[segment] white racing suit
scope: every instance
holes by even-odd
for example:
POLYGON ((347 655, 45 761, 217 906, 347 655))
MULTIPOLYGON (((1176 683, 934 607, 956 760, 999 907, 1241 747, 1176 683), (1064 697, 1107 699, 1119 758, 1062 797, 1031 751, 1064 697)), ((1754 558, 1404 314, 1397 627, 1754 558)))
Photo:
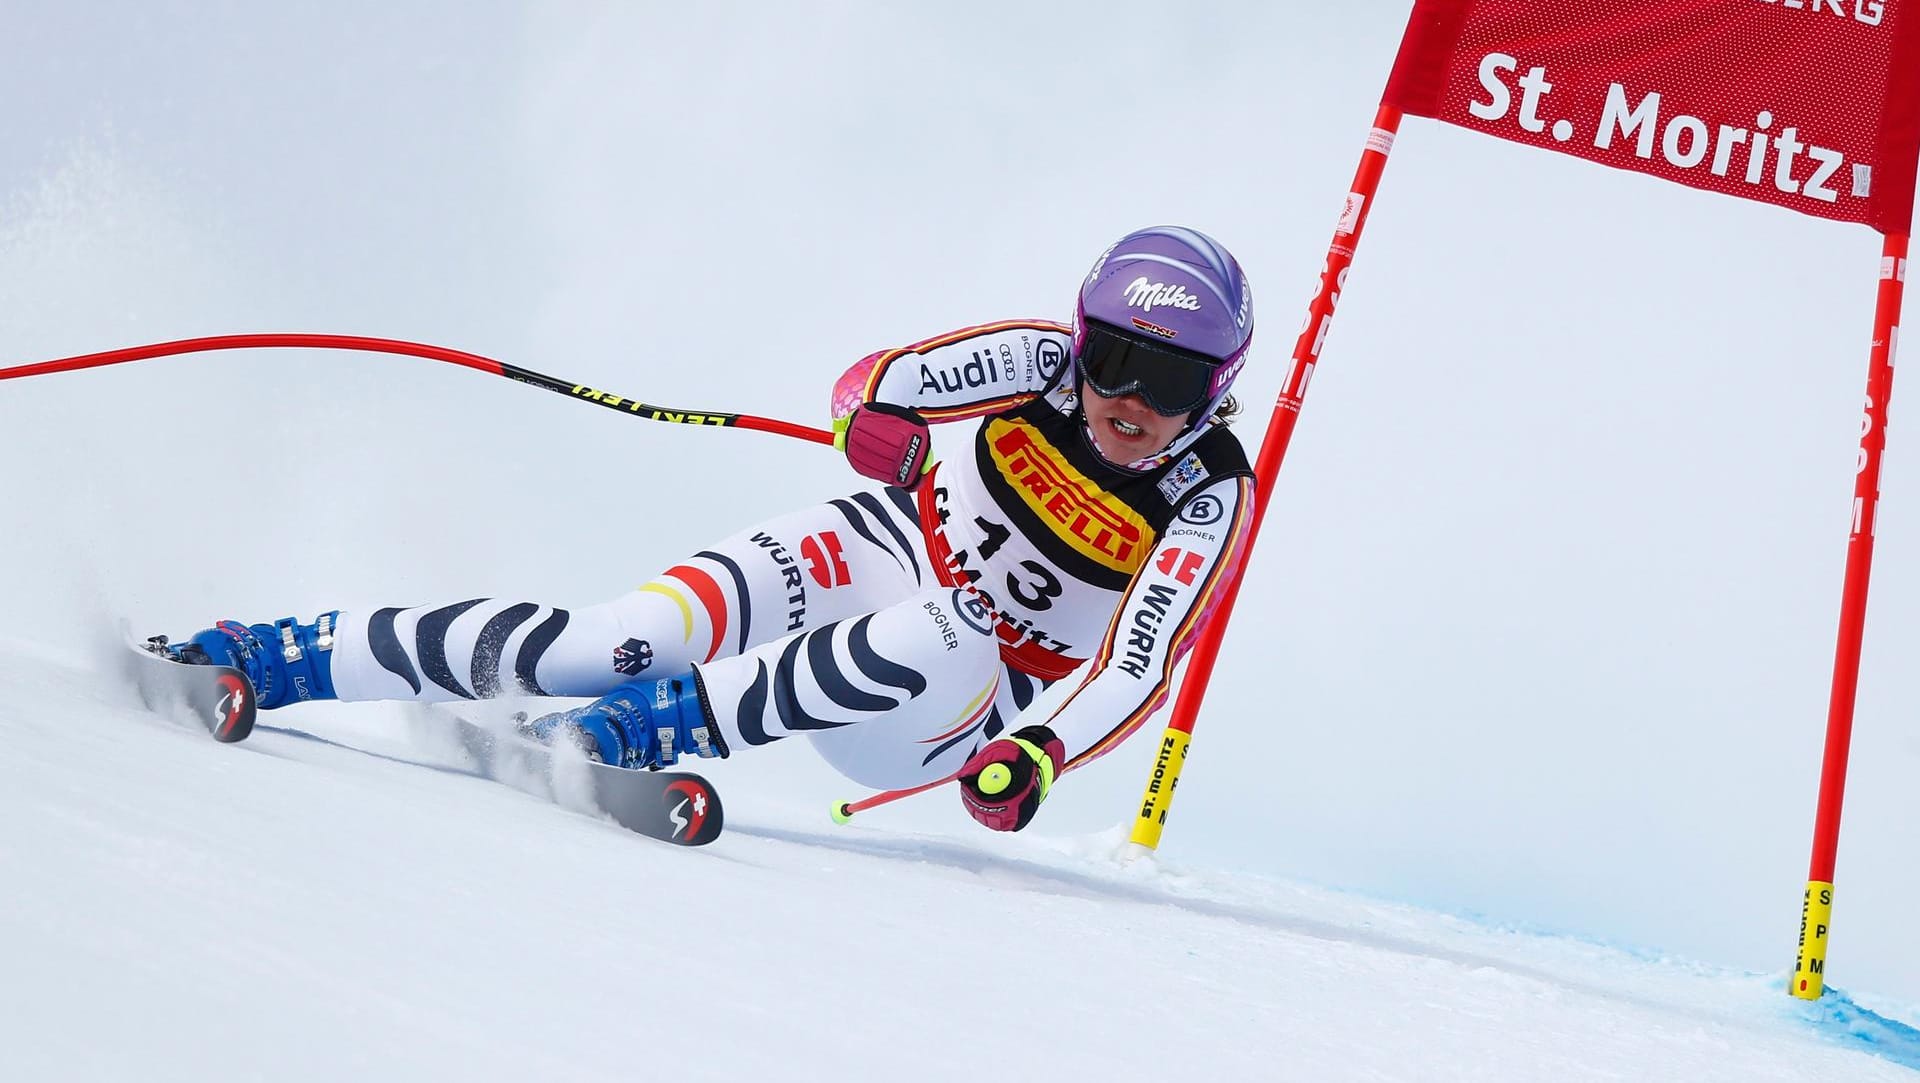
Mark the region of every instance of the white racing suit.
POLYGON ((1154 463, 1112 467, 1093 450, 1071 388, 1061 387, 1070 329, 1045 321, 1008 321, 963 330, 863 359, 835 385, 835 414, 875 401, 916 409, 931 422, 985 418, 969 456, 941 464, 913 492, 891 487, 834 500, 766 521, 674 565, 637 590, 598 606, 569 610, 503 598, 339 616, 330 673, 339 699, 453 700, 511 694, 599 697, 627 680, 697 672, 718 731, 732 754, 800 732, 848 778, 875 788, 902 788, 947 778, 988 740, 1026 725, 1045 724, 1063 740, 1070 770, 1118 746, 1165 700, 1173 667, 1229 584, 1248 543, 1253 507, 1252 476, 1236 438, 1214 423, 1154 463), (1027 712, 1042 688, 1069 679, 1041 712, 1027 712))

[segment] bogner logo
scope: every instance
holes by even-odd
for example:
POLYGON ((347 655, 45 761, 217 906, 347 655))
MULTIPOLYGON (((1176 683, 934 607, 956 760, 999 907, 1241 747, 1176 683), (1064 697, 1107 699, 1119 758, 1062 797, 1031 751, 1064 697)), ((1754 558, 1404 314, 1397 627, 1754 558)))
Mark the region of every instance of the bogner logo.
POLYGON ((1140 569, 1153 538, 1152 530, 1137 512, 1074 469, 1060 452, 1024 421, 990 420, 986 432, 993 458, 1002 475, 1034 513, 1068 546, 1103 566, 1130 574, 1140 569))
POLYGON ((1144 276, 1140 276, 1128 285, 1125 296, 1127 305, 1150 313, 1157 307, 1165 307, 1197 312, 1201 307, 1199 300, 1185 291, 1182 286, 1151 282, 1144 276))

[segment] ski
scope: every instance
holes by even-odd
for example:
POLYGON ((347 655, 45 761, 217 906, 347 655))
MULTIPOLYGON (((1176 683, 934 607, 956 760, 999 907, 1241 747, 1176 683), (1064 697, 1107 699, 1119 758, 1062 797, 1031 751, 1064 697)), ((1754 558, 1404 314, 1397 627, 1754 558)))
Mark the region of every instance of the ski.
MULTIPOLYGON (((649 771, 618 768, 592 761, 584 762, 591 782, 593 804, 622 826, 650 838, 679 846, 702 846, 718 838, 724 825, 724 811, 718 794, 709 781, 695 773, 669 770, 649 771)), ((498 734, 464 719, 454 720, 461 746, 474 761, 477 772, 489 779, 511 785, 514 777, 536 776, 552 782, 552 752, 547 746, 511 735, 498 734)))
POLYGON ((148 708, 163 714, 177 714, 182 708, 208 729, 215 740, 229 743, 244 740, 253 730, 257 708, 252 688, 246 676, 237 669, 221 665, 193 664, 177 660, 169 653, 167 636, 156 636, 142 643, 129 644, 137 658, 134 674, 137 689, 148 708))
MULTIPOLYGON (((586 762, 593 804, 626 829, 673 845, 702 846, 718 838, 724 825, 724 812, 718 793, 707 779, 691 772, 630 770, 586 762)), ((191 714, 216 740, 229 743, 246 739, 254 728, 257 709, 254 692, 245 674, 229 666, 182 662, 172 655, 166 636, 156 636, 143 642, 131 642, 136 686, 146 707, 164 715, 191 714)), ((464 719, 454 720, 459 741, 482 777, 508 784, 516 777, 553 778, 550 748, 530 740, 499 735, 464 719)))

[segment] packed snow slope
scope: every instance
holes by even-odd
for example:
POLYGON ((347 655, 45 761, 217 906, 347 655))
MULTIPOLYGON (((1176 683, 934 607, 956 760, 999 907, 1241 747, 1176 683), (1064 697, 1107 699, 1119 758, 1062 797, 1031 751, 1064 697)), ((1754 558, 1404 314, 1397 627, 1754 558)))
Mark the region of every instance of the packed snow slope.
POLYGON ((1507 930, 1279 882, 1117 859, 1119 831, 1069 841, 990 836, 952 819, 957 835, 897 832, 878 811, 845 829, 827 822, 825 798, 724 763, 710 771, 729 799, 730 832, 693 852, 646 841, 585 813, 468 774, 434 712, 319 705, 271 714, 246 744, 218 746, 193 724, 147 711, 116 672, 111 651, 91 660, 49 657, 0 643, 0 857, 11 889, 0 895, 0 1076, 9 1079, 529 1079, 1023 1080, 1188 1078, 1302 1080, 1913 1080, 1917 1033, 1836 998, 1810 1009, 1780 995, 1777 976, 1741 974, 1507 930))

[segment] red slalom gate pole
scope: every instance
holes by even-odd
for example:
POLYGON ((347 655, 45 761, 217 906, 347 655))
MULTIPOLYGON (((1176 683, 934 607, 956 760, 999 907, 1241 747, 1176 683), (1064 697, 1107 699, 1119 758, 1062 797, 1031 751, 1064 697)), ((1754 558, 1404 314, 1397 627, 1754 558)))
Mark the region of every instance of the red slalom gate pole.
POLYGON ((1844 584, 1808 882, 1804 890, 1796 965, 1789 992, 1803 999, 1818 999, 1823 991, 1839 830, 1853 723, 1879 498, 1879 483, 1907 262, 1908 236, 1888 234, 1884 240, 1844 584))
POLYGON ((1345 280, 1369 214, 1402 117, 1399 109, 1382 104, 1378 110, 1349 193, 1326 256, 1319 287, 1309 309, 1306 323, 1295 344, 1289 369, 1255 462, 1256 503, 1247 552, 1218 612, 1210 619, 1197 640, 1130 834, 1130 843, 1147 851, 1157 848, 1205 691, 1262 523, 1315 366, 1321 354, 1345 280))
POLYGON ((454 364, 541 388, 649 420, 675 423, 739 428, 767 432, 831 446, 835 439, 831 432, 776 419, 741 414, 662 407, 580 385, 480 355, 434 345, 374 337, 307 333, 251 333, 195 338, 137 346, 0 369, 0 381, 101 367, 167 356, 230 349, 293 348, 331 349, 404 355, 454 364))

